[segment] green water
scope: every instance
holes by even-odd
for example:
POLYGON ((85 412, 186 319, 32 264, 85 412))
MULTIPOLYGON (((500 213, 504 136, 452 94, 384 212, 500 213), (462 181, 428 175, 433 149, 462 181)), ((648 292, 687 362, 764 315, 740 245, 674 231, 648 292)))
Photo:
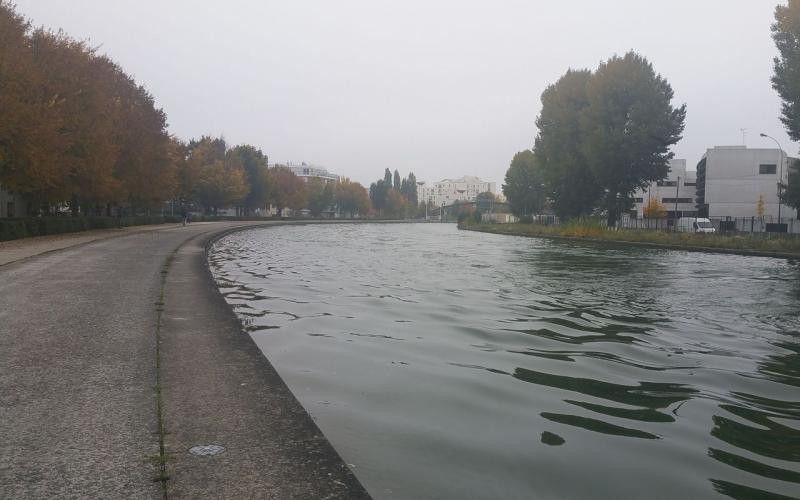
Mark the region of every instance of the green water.
POLYGON ((254 339, 374 498, 601 498, 800 498, 800 263, 785 260, 565 243, 458 231, 452 224, 368 225, 301 226, 254 230, 228 236, 213 247, 209 261, 221 288, 254 339))

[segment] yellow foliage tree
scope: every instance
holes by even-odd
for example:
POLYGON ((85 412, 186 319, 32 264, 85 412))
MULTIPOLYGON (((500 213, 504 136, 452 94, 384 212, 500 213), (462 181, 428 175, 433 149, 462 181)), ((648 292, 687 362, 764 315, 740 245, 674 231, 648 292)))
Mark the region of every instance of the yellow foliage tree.
POLYGON ((757 203, 756 210, 756 214, 759 218, 763 218, 765 214, 765 204, 763 194, 760 194, 757 203))
POLYGON ((665 216, 667 211, 663 204, 656 198, 651 197, 643 207, 643 213, 644 217, 649 218, 661 218, 665 216))

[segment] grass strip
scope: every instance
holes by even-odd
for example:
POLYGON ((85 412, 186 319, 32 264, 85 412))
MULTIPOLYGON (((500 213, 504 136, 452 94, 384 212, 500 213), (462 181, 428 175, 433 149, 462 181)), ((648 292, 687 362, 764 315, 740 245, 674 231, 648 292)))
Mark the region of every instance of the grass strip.
POLYGON ((526 223, 502 224, 489 224, 464 221, 458 227, 462 229, 496 234, 605 242, 646 246, 651 246, 692 251, 717 252, 790 258, 800 258, 800 237, 767 233, 739 234, 703 234, 655 230, 609 229, 593 221, 579 220, 563 225, 546 225, 526 223))

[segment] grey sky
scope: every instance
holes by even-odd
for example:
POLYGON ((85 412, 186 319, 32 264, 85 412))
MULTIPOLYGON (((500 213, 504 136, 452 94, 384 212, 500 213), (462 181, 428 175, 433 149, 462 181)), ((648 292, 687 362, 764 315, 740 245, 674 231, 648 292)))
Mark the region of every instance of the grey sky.
POLYGON ((149 89, 168 114, 171 132, 185 139, 206 134, 223 134, 231 144, 250 143, 263 149, 273 161, 308 161, 366 184, 382 176, 385 167, 429 181, 469 174, 501 183, 513 153, 532 146, 542 91, 570 67, 595 69, 600 61, 632 49, 647 57, 675 89, 675 104, 688 104, 685 135, 674 151, 693 167, 708 146, 742 144, 741 128, 746 128, 748 147, 770 147, 772 143, 757 136, 762 131, 775 136, 792 155, 799 146, 790 142, 778 118, 781 104, 770 84, 774 49, 769 30, 777 0, 569 1, 287 1, 17 0, 18 10, 37 24, 59 29, 99 46, 149 89))

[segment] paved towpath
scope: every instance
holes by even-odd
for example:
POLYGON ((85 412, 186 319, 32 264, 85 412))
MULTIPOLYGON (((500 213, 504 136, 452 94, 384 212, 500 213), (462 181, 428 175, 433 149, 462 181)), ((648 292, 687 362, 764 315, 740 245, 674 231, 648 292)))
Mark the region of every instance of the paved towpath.
POLYGON ((369 497, 239 324, 214 287, 205 262, 205 245, 216 233, 243 223, 192 224, 185 226, 158 227, 110 238, 106 237, 34 256, 17 253, 15 261, 0 266, 0 498, 161 498, 168 497, 247 498, 364 498, 369 497), (215 456, 198 457, 188 452, 192 446, 214 444, 225 449, 215 456))

